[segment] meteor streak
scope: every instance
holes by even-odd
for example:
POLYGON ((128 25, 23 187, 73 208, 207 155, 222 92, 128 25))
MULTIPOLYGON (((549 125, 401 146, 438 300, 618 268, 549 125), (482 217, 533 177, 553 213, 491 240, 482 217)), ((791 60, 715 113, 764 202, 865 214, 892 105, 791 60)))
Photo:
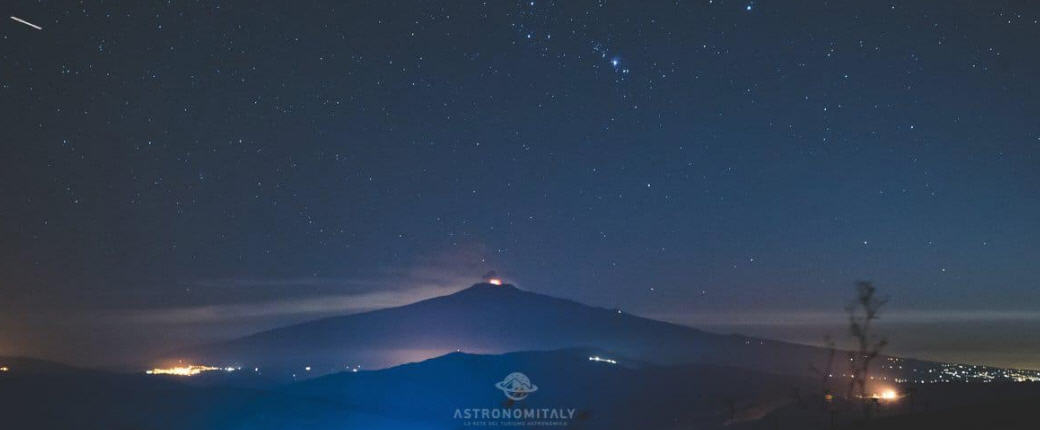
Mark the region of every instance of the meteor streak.
POLYGON ((10 18, 15 21, 24 24, 37 30, 42 30, 42 27, 36 25, 15 16, 11 16, 10 18))

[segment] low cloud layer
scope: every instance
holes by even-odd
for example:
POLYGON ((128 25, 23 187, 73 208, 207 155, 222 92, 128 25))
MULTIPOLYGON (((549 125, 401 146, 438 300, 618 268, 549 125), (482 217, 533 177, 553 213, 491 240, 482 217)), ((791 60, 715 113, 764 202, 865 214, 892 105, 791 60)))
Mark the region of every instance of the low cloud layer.
POLYGON ((116 314, 116 319, 126 319, 141 323, 178 324, 211 323, 235 320, 244 320, 284 316, 319 316, 333 314, 345 314, 396 306, 451 293, 459 289, 456 286, 423 285, 403 290, 375 291, 352 294, 324 295, 310 297, 257 302, 214 305, 207 305, 128 311, 116 314))
MULTIPOLYGON (((839 311, 809 311, 792 310, 788 311, 733 311, 682 313, 663 313, 648 316, 690 326, 756 326, 760 325, 787 326, 844 324, 847 320, 847 314, 839 311)), ((882 324, 889 324, 963 322, 1040 322, 1040 311, 970 310, 919 310, 893 309, 883 313, 880 320, 882 324)))

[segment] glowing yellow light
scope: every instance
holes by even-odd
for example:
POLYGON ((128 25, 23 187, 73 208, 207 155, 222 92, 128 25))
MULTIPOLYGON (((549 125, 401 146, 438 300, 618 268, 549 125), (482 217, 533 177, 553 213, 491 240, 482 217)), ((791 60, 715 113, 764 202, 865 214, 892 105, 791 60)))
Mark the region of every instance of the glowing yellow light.
POLYGON ((9 370, 9 368, 5 366, 1 366, 3 367, 0 367, 0 372, 8 372, 9 370))
POLYGON ((191 365, 187 366, 183 366, 167 368, 156 368, 151 370, 147 370, 145 374, 154 375, 166 375, 189 376, 193 376, 203 372, 210 371, 221 370, 220 368, 200 365, 191 365))
POLYGON ((883 391, 879 394, 880 393, 874 393, 869 397, 876 400, 893 401, 899 399, 899 395, 896 391, 889 389, 883 391))
POLYGON ((493 285, 502 285, 502 280, 498 278, 492 278, 488 280, 488 284, 489 283, 493 285))

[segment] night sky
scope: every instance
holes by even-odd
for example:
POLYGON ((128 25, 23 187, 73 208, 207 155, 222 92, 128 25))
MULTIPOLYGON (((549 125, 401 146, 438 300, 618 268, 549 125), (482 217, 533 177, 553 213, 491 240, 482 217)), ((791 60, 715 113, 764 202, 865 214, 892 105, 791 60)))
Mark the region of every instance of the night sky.
POLYGON ((1040 57, 1040 6, 1031 2, 696 1, 372 2, 233 2, 4 2, 0 37, 0 354, 28 354, 71 361, 113 363, 181 344, 211 340, 331 314, 402 304, 467 287, 491 269, 525 289, 675 322, 819 343, 826 324, 838 325, 855 280, 872 280, 891 300, 887 315, 894 351, 941 359, 1040 367, 1040 57), (11 14, 41 26, 41 31, 7 18, 11 14))

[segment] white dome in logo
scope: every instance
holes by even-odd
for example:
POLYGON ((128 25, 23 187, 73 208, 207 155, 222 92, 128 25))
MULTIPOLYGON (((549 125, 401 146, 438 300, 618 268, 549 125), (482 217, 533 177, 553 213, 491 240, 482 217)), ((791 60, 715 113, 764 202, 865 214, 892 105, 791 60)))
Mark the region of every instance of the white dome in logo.
POLYGON ((503 391, 506 397, 512 400, 517 401, 523 400, 531 393, 537 391, 537 386, 531 383, 530 379, 522 373, 518 372, 513 372, 507 376, 501 381, 495 384, 495 387, 503 391))

